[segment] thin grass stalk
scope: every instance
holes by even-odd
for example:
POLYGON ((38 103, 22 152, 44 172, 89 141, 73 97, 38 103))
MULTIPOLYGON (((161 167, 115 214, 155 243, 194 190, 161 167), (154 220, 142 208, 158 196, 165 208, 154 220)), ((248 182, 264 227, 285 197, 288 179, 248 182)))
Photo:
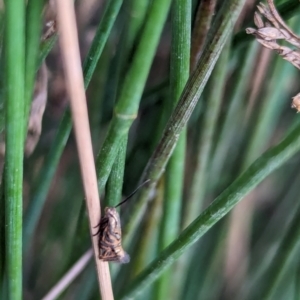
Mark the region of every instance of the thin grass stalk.
POLYGON ((261 107, 257 113, 259 114, 257 120, 254 125, 254 130, 250 140, 247 148, 247 152, 245 156, 244 167, 250 164, 263 150, 273 134, 274 134, 274 128, 275 128, 282 111, 288 102, 282 101, 286 96, 288 84, 291 78, 290 74, 295 73, 296 69, 291 65, 285 62, 280 58, 276 60, 272 78, 267 89, 267 93, 263 96, 264 100, 261 107))
POLYGON ((95 294, 96 289, 94 288, 97 284, 94 268, 93 264, 90 263, 85 273, 81 279, 81 284, 78 286, 76 286, 74 295, 74 300, 87 300, 92 299, 92 295, 95 294))
POLYGON ((286 235, 287 230, 295 214, 299 208, 299 205, 295 199, 295 195, 298 195, 300 175, 294 171, 288 176, 286 182, 289 183, 288 188, 284 189, 278 196, 280 200, 276 210, 271 217, 266 227, 259 237, 251 253, 251 260, 256 264, 252 264, 249 273, 249 280, 241 287, 239 296, 242 300, 251 293, 253 296, 253 291, 259 290, 260 284, 264 282, 262 279, 267 270, 270 266, 278 248, 278 243, 280 243, 286 235), (284 223, 282 223, 282 212, 289 212, 284 223), (269 247, 266 249, 266 244, 269 247))
POLYGON ((5 206, 4 189, 5 185, 4 181, 4 177, 2 177, 0 188, 0 297, 5 298, 4 292, 3 290, 4 286, 5 270, 5 206))
POLYGON ((97 187, 97 181, 89 124, 83 75, 81 67, 79 45, 74 4, 72 0, 62 2, 59 0, 56 1, 58 15, 58 19, 60 30, 60 43, 66 78, 67 89, 69 94, 75 133, 83 185, 86 199, 86 203, 89 220, 91 238, 94 252, 95 263, 97 271, 100 293, 103 300, 110 300, 114 299, 109 271, 108 263, 98 259, 98 237, 93 233, 94 229, 99 223, 101 215, 101 211, 99 195, 97 187))
MULTIPOLYGON (((279 100, 284 98, 285 96, 287 81, 290 77, 285 70, 292 71, 293 66, 284 62, 283 60, 277 58, 274 70, 271 71, 273 76, 267 88, 267 94, 262 96, 263 98, 258 108, 254 110, 256 122, 252 127, 254 128, 249 139, 241 169, 243 170, 261 154, 268 144, 281 112, 285 102, 279 100), (256 118, 257 113, 259 118, 256 118)), ((240 236, 247 239, 246 232, 251 236, 251 228, 250 223, 252 219, 253 209, 253 198, 250 193, 248 200, 242 203, 237 207, 237 211, 233 212, 232 219, 232 225, 236 235, 237 233, 234 227, 238 227, 240 232, 240 236), (247 217, 241 219, 240 214, 241 212, 246 213, 247 217), (236 224, 234 218, 239 222, 243 221, 243 223, 236 224)), ((245 265, 241 262, 237 261, 236 264, 237 269, 233 272, 237 275, 230 279, 232 281, 236 281, 243 282, 240 270, 245 270, 245 265)), ((237 245, 233 245, 228 250, 229 254, 237 245)))
POLYGON ((192 39, 191 46, 190 64, 192 72, 194 70, 201 55, 207 35, 209 31, 211 24, 212 18, 214 14, 216 4, 216 0, 204 0, 206 1, 201 1, 198 7, 196 14, 195 23, 193 27, 192 39))
POLYGON ((245 1, 232 0, 224 3, 217 16, 207 42, 207 46, 204 50, 196 69, 191 76, 188 81, 177 105, 165 128, 160 141, 148 163, 143 174, 142 179, 146 178, 151 180, 152 184, 142 190, 140 196, 133 209, 130 220, 124 229, 125 235, 125 243, 130 241, 131 237, 145 210, 147 201, 153 187, 162 174, 167 163, 175 147, 180 134, 190 117, 206 84, 208 79, 223 48, 245 1))
POLYGON ((243 61, 241 67, 236 75, 237 81, 236 81, 230 96, 230 100, 225 118, 223 123, 212 155, 213 159, 210 166, 211 172, 211 176, 218 178, 224 165, 225 159, 228 154, 229 149, 231 145, 231 141, 236 137, 236 133, 237 129, 235 124, 241 119, 241 107, 243 106, 243 102, 240 100, 244 98, 248 84, 248 80, 252 71, 252 67, 257 54, 258 48, 257 43, 253 43, 245 52, 243 49, 243 61))
POLYGON ((29 0, 27 5, 26 14, 26 44, 25 79, 25 102, 24 113, 25 117, 24 130, 24 139, 27 135, 27 126, 31 104, 33 94, 35 78, 37 66, 37 62, 39 53, 39 48, 42 23, 42 12, 44 1, 38 0, 29 0))
POLYGON ((183 228, 187 227, 201 211, 206 190, 207 176, 207 169, 209 162, 213 140, 213 137, 217 123, 223 94, 225 86, 225 82, 227 70, 226 66, 229 58, 230 41, 228 41, 223 50, 208 83, 208 93, 206 106, 203 119, 203 124, 197 124, 197 128, 201 128, 200 133, 200 137, 198 145, 196 147, 196 156, 195 167, 190 188, 188 191, 188 197, 186 209, 186 214, 183 221, 183 228))
MULTIPOLYGON (((158 186, 158 191, 150 205, 147 211, 147 215, 145 217, 145 222, 143 223, 141 232, 142 234, 141 238, 138 241, 138 246, 134 248, 137 249, 135 257, 131 271, 132 271, 131 278, 135 278, 153 257, 153 254, 151 257, 150 252, 153 247, 154 238, 154 234, 155 230, 159 230, 157 225, 162 217, 161 211, 161 207, 163 202, 164 194, 164 182, 163 177, 158 186)), ((155 299, 163 299, 163 298, 158 298, 155 290, 155 299)), ((158 253, 156 246, 155 252, 158 253)), ((169 298, 164 298, 165 300, 169 298)))
POLYGON ((164 24, 166 20, 171 2, 170 0, 154 0, 151 5, 141 37, 130 68, 125 77, 117 104, 115 107, 114 114, 110 127, 103 145, 98 155, 96 164, 97 170, 99 191, 103 190, 115 159, 123 136, 128 134, 128 131, 137 114, 140 100, 150 69, 164 24))
MULTIPOLYGON (((0 188, 0 299, 2 296, 3 300, 6 296, 5 291, 5 207, 4 188, 5 190, 4 176, 2 175, 1 183, 0 188)), ((3 131, 5 124, 5 115, 4 98, 5 93, 4 88, 4 60, 5 62, 3 51, 4 29, 4 12, 0 10, 0 103, 2 107, 0 111, 0 130, 3 131)), ((2 168, 5 169, 5 166, 2 168)))
POLYGON ((294 300, 299 300, 300 298, 300 269, 300 264, 298 259, 298 265, 296 269, 295 279, 294 286, 294 300))
MULTIPOLYGON (((187 192, 187 199, 185 203, 185 208, 183 216, 182 227, 184 229, 198 216, 202 209, 207 183, 207 168, 210 157, 211 148, 212 146, 213 136, 218 119, 219 112, 225 85, 225 79, 227 71, 226 66, 228 62, 231 40, 229 39, 225 45, 208 82, 207 89, 207 100, 205 106, 203 118, 199 118, 195 128, 200 128, 198 142, 196 146, 195 157, 196 162, 193 162, 193 172, 191 184, 187 192)), ((179 259, 180 269, 185 269, 187 273, 196 272, 195 276, 203 276, 203 281, 208 280, 207 276, 212 272, 213 264, 209 263, 208 269, 205 265, 205 271, 201 270, 201 275, 199 274, 199 267, 194 262, 194 257, 199 256, 198 251, 199 247, 196 249, 190 249, 189 254, 187 253, 179 259)), ((181 284, 181 294, 187 293, 191 293, 191 291, 186 289, 186 285, 183 281, 181 284)), ((219 240, 222 236, 217 236, 217 242, 216 240, 213 247, 218 247, 219 240)), ((194 289, 199 290, 199 285, 198 281, 194 289)), ((203 282, 201 290, 207 288, 203 282)))
POLYGON ((149 6, 149 0, 139 1, 141 0, 131 0, 130 7, 130 20, 127 29, 127 44, 131 47, 134 43, 138 35, 141 31, 142 26, 145 21, 146 16, 149 6))
POLYGON ((58 37, 57 33, 54 33, 52 36, 45 40, 40 44, 40 50, 38 58, 37 67, 38 70, 42 64, 45 60, 48 55, 53 48, 56 43, 58 37))
MULTIPOLYGON (((227 238, 224 274, 225 280, 224 287, 224 294, 231 298, 237 293, 246 277, 246 273, 250 263, 245 258, 250 257, 249 248, 252 231, 252 226, 251 226, 254 208, 254 204, 256 196, 256 190, 254 190, 240 203, 234 208, 230 215, 227 231, 227 238)), ((254 103, 258 101, 257 96, 259 91, 262 87, 263 80, 262 75, 264 78, 270 59, 269 54, 263 50, 259 58, 261 62, 259 67, 254 74, 255 78, 249 99, 247 97, 247 103, 243 119, 240 123, 239 131, 246 132, 246 128, 255 128, 249 136, 245 155, 240 164, 240 172, 245 170, 253 160, 259 156, 269 140, 269 136, 264 136, 262 140, 257 138, 264 128, 257 127, 256 116, 264 117, 261 107, 267 99, 260 100, 254 110, 254 103), (255 114, 251 119, 255 118, 254 124, 249 124, 250 120, 249 116, 253 113, 253 109, 255 114), (258 147, 252 147, 255 143, 258 147), (268 59, 265 58, 267 54, 268 59)), ((227 142, 228 148, 226 149, 230 154, 232 142, 234 144, 234 137, 232 134, 232 139, 227 142)), ((233 121, 228 119, 228 123, 233 121)), ((231 130, 235 130, 232 126, 231 130)), ((224 140, 226 140, 227 135, 224 140)))
POLYGON ((274 294, 278 285, 278 284, 283 277, 284 271, 288 263, 293 255, 295 255, 297 249, 299 249, 300 235, 300 210, 298 206, 297 212, 294 216, 292 221, 286 234, 281 242, 274 258, 270 267, 265 274, 264 278, 266 278, 267 283, 263 291, 261 299, 267 300, 269 299, 273 299, 274 294))
POLYGON ((300 150, 300 125, 298 124, 280 143, 266 152, 259 158, 225 190, 221 193, 205 211, 189 226, 183 231, 177 239, 154 260, 128 287, 122 295, 121 299, 126 299, 134 297, 157 278, 183 253, 212 227, 217 222, 222 218, 240 201, 255 187, 264 179, 275 170, 281 166, 300 150))
MULTIPOLYGON (((204 277, 200 287, 197 285, 198 289, 197 290, 198 295, 198 299, 204 299, 210 295, 212 299, 217 297, 220 292, 222 283, 222 278, 217 278, 216 274, 219 274, 220 266, 223 266, 224 262, 224 253, 226 240, 225 235, 227 219, 221 224, 220 224, 222 228, 220 228, 215 243, 213 246, 208 259, 207 267, 204 271, 204 277), (223 223, 225 225, 223 228, 223 223)), ((203 267, 196 276, 199 276, 199 273, 203 275, 203 267)))
MULTIPOLYGON (((71 131, 72 125, 70 111, 68 108, 64 114, 49 152, 46 158, 35 186, 36 188, 28 208, 27 208, 24 219, 24 252, 26 254, 31 243, 32 237, 36 227, 50 187, 51 182, 71 131)), ((123 0, 116 0, 114 1, 110 1, 107 6, 102 19, 99 25, 94 39, 92 45, 84 62, 83 71, 85 88, 87 88, 90 82, 91 78, 112 28, 112 27, 120 9, 123 0)))
MULTIPOLYGON (((173 0, 172 17, 172 31, 171 54, 170 77, 170 97, 168 111, 173 111, 177 104, 189 76, 191 32, 191 10, 192 6, 190 0, 173 0)), ((186 139, 186 130, 183 130, 176 147, 167 166, 165 179, 165 193, 163 205, 163 214, 159 236, 159 249, 162 250, 168 246, 179 234, 180 226, 181 212, 182 196, 184 177, 186 139)), ((164 273, 157 283, 155 290, 156 292, 156 299, 166 299, 170 297, 170 284, 174 274, 171 270, 164 273)))
POLYGON ((191 252, 192 257, 189 262, 189 267, 186 273, 184 287, 181 292, 181 298, 190 299, 204 299, 208 298, 215 299, 219 291, 219 286, 222 279, 216 275, 219 271, 220 266, 222 265, 225 239, 224 238, 226 220, 225 218, 220 222, 202 239, 198 241, 191 251, 187 251, 182 257, 187 256, 191 252))
POLYGON ((111 32, 112 28, 119 13, 123 0, 110 0, 107 4, 104 11, 103 16, 99 24, 96 34, 85 61, 83 69, 84 69, 84 83, 86 89, 88 86, 96 67, 98 61, 108 38, 111 32))
POLYGON ((6 275, 8 286, 8 299, 22 299, 22 211, 23 166, 24 140, 24 116, 25 74, 25 2, 24 1, 5 1, 5 42, 4 46, 5 60, 6 105, 6 129, 5 142, 6 146, 5 165, 5 242, 6 246, 5 267, 6 275))
MULTIPOLYGON (((117 94, 119 87, 121 76, 124 72, 127 61, 134 42, 140 29, 145 17, 148 5, 148 1, 131 0, 129 4, 130 8, 129 8, 133 15, 127 22, 120 38, 122 46, 118 48, 118 51, 116 57, 117 70, 114 75, 115 79, 113 83, 114 83, 115 87, 111 89, 115 91, 114 95, 110 96, 111 100, 110 101, 114 103, 116 102, 117 94)), ((119 202, 121 198, 123 182, 125 164, 127 145, 128 137, 126 134, 122 139, 115 163, 114 163, 108 180, 107 189, 107 194, 106 199, 108 206, 115 206, 119 202)))
MULTIPOLYGON (((262 102, 258 109, 255 109, 255 113, 258 117, 255 123, 252 127, 254 128, 248 142, 245 155, 241 167, 243 170, 260 155, 269 143, 270 139, 279 117, 280 113, 285 102, 280 100, 279 96, 284 98, 284 94, 286 81, 290 78, 283 68, 282 63, 285 63, 281 60, 277 60, 274 71, 272 70, 273 77, 268 88, 269 92, 260 102, 262 102), (286 77, 282 77, 283 73, 286 77)), ((236 239, 235 243, 239 243, 240 239, 242 238, 249 241, 251 234, 251 226, 253 210, 253 201, 255 197, 255 190, 254 193, 250 193, 247 198, 247 200, 239 204, 239 206, 235 208, 231 217, 231 232, 233 231, 235 236, 240 235, 236 239), (244 218, 239 217, 241 214, 245 214, 244 218)), ((234 265, 234 275, 228 275, 230 282, 236 282, 235 288, 241 290, 240 286, 245 276, 245 271, 248 266, 246 260, 240 261, 237 260, 228 262, 232 271, 234 265)), ((228 258, 237 245, 233 244, 228 247, 228 258)), ((267 259, 265 259, 263 263, 259 264, 261 268, 266 263, 267 259)), ((292 66, 288 64, 285 64, 288 69, 291 70, 292 66)), ((242 257, 235 255, 235 258, 243 259, 242 257)), ((243 257, 248 257, 247 253, 244 253, 243 257)), ((229 283, 227 287, 231 286, 229 283)))
POLYGON ((4 17, 5 15, 3 10, 0 10, 0 55, 2 55, 3 54, 2 49, 3 51, 3 47, 4 31, 4 25, 5 21, 4 17))
POLYGON ((92 249, 89 249, 70 269, 61 279, 56 285, 52 287, 50 291, 41 299, 44 300, 53 300, 58 298, 75 278, 79 275, 86 266, 90 260, 93 254, 92 249))
POLYGON ((122 191, 124 172, 125 164, 126 152, 127 140, 127 136, 126 136, 122 139, 121 144, 116 159, 113 166, 107 183, 106 196, 106 205, 111 207, 115 206, 121 201, 122 191))

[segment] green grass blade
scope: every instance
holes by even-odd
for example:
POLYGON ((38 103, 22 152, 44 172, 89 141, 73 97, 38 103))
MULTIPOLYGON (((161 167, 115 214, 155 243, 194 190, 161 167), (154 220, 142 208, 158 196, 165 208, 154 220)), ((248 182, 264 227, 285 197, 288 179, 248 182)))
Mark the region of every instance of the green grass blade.
POLYGON ((2 179, 0 189, 0 297, 2 294, 2 298, 4 298, 3 289, 5 274, 5 207, 4 188, 5 184, 3 178, 2 179))
MULTIPOLYGON (((191 1, 182 0, 173 1, 172 18, 172 32, 171 55, 170 78, 170 96, 168 112, 173 110, 177 103, 188 79, 190 70, 190 51, 191 29, 191 1)), ((167 167, 165 182, 165 195, 163 205, 163 214, 159 236, 159 249, 162 250, 168 246, 178 235, 180 227, 181 211, 182 196, 184 177, 186 139, 186 130, 181 133, 179 140, 167 167)), ((156 299, 166 299, 171 297, 170 290, 170 285, 173 275, 171 271, 165 273, 160 279, 156 287, 156 299)))
POLYGON ((25 1, 8 1, 5 1, 5 44, 4 42, 6 81, 6 146, 5 169, 5 226, 6 250, 5 267, 8 286, 8 299, 15 300, 22 299, 22 208, 23 194, 22 196, 23 178, 24 126, 24 97, 25 85, 24 86, 25 73, 25 1))
POLYGON ((111 31, 114 23, 117 17, 121 7, 123 0, 110 0, 107 4, 105 11, 97 30, 96 35, 94 39, 88 54, 85 60, 83 71, 84 73, 84 79, 85 89, 88 86, 95 69, 100 56, 111 31))
POLYGON ((298 266, 296 270, 294 286, 294 300, 299 300, 300 290, 300 265, 298 260, 298 266))
MULTIPOLYGON (((112 76, 112 87, 109 89, 115 91, 109 93, 109 102, 115 103, 121 79, 121 75, 123 73, 135 40, 143 22, 147 11, 148 1, 131 0, 128 4, 128 9, 134 12, 134 17, 129 18, 125 24, 124 28, 121 35, 120 42, 122 46, 118 48, 115 60, 116 66, 112 76)), ((105 203, 109 206, 115 206, 121 201, 123 182, 128 136, 124 136, 121 142, 120 147, 107 184, 105 203)))
POLYGON ((223 217, 241 200, 256 186, 272 172, 281 166, 291 157, 300 150, 300 125, 299 125, 291 131, 281 143, 267 151, 259 158, 242 174, 219 196, 215 200, 190 226, 185 229, 176 240, 153 261, 136 279, 128 288, 124 293, 122 299, 127 299, 136 295, 160 276, 162 272, 166 269, 183 253, 212 227, 217 222, 223 217))
POLYGON ((186 214, 183 221, 183 228, 185 228, 201 211, 206 190, 207 174, 207 169, 210 157, 213 140, 214 131, 217 124, 225 82, 227 70, 226 66, 228 62, 230 43, 228 42, 222 52, 210 79, 208 86, 209 93, 207 96, 207 101, 204 116, 203 124, 197 125, 201 128, 200 133, 199 144, 197 145, 196 152, 195 171, 192 178, 190 189, 188 190, 189 194, 187 201, 186 214))
POLYGON ((274 258, 270 267, 264 276, 267 280, 266 281, 267 283, 262 295, 262 299, 273 299, 274 294, 276 289, 279 282, 283 277, 284 272, 285 268, 293 255, 295 255, 297 249, 299 249, 300 237, 300 209, 299 206, 296 214, 295 214, 293 219, 286 234, 281 242, 274 258))
POLYGON ((248 79, 251 75, 252 68, 251 67, 254 63, 257 54, 258 48, 258 43, 252 43, 246 51, 241 49, 241 53, 242 59, 241 66, 236 76, 236 82, 232 90, 230 97, 230 102, 228 106, 226 114, 225 119, 221 127, 220 131, 213 155, 213 159, 210 166, 210 171, 212 178, 218 178, 225 164, 229 159, 224 159, 227 157, 230 150, 231 141, 235 138, 237 134, 236 125, 241 120, 242 116, 241 112, 243 109, 243 104, 241 100, 246 94, 246 89, 248 85, 248 79))
POLYGON ((125 136, 121 142, 121 143, 118 154, 115 161, 110 175, 107 184, 106 194, 106 198, 105 200, 106 206, 116 206, 122 199, 122 190, 124 173, 125 163, 126 154, 127 140, 127 136, 125 136))
POLYGON ((115 108, 114 115, 108 133, 101 150, 98 155, 96 164, 98 179, 99 191, 103 190, 110 172, 119 148, 122 137, 127 134, 132 123, 136 117, 141 97, 150 69, 161 34, 164 25, 166 20, 171 2, 170 0, 154 0, 149 9, 148 17, 141 35, 141 39, 137 47, 130 69, 125 77, 117 104, 115 108))
POLYGON ((285 177, 286 183, 278 196, 278 204, 275 211, 270 216, 268 222, 256 241, 251 252, 251 261, 253 261, 248 273, 248 280, 243 285, 240 290, 240 294, 238 296, 242 299, 246 298, 249 295, 257 297, 259 292, 261 292, 265 282, 264 275, 270 267, 278 249, 278 247, 286 235, 288 229, 295 215, 299 209, 300 204, 297 202, 300 176, 296 169, 288 173, 283 170, 285 177), (286 212, 284 216, 282 212, 286 212))
POLYGON ((37 68, 38 69, 42 64, 54 46, 56 42, 58 37, 56 33, 55 34, 41 43, 40 47, 40 51, 38 59, 37 68))

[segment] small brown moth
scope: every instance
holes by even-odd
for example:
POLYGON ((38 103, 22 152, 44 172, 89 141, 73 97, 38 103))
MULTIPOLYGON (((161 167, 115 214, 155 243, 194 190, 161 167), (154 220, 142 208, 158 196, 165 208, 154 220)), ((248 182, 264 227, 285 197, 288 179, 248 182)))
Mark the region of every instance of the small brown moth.
POLYGON ((119 215, 116 208, 124 203, 136 193, 138 189, 151 180, 147 180, 142 184, 130 195, 124 200, 114 207, 105 207, 104 215, 101 219, 99 225, 99 231, 94 235, 98 235, 99 259, 106 261, 122 263, 127 263, 131 260, 129 256, 124 250, 121 243, 122 239, 121 224, 119 215))

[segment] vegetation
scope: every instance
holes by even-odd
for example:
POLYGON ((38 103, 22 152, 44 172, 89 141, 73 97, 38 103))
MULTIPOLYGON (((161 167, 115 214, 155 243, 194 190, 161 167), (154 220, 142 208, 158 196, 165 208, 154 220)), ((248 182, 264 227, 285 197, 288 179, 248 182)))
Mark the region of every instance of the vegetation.
MULTIPOLYGON (((141 183, 150 179, 130 200, 120 206, 124 250, 131 256, 128 264, 109 263, 113 292, 116 299, 298 299, 300 266, 298 257, 300 228, 299 175, 300 128, 299 115, 291 107, 292 97, 299 93, 298 52, 299 41, 290 30, 284 40, 293 45, 287 56, 282 52, 286 45, 262 34, 259 27, 252 30, 256 1, 234 0, 225 1, 167 0, 111 0, 104 2, 78 0, 75 4, 88 110, 102 214, 106 206, 115 206, 141 183), (262 47, 256 40, 269 48, 276 50, 280 55, 262 47)), ((69 97, 65 80, 61 45, 57 42, 62 24, 56 24, 56 11, 51 0, 45 3, 37 0, 19 1, 6 0, 0 7, 0 152, 2 180, 0 190, 0 299, 99 299, 99 289, 92 252, 85 198, 76 143, 72 129, 74 118, 69 108, 69 97)), ((275 1, 275 6, 289 28, 297 33, 300 13, 300 3, 296 0, 275 1)), ((277 29, 277 39, 286 31, 277 29)), ((267 21, 263 26, 271 28, 267 21)))

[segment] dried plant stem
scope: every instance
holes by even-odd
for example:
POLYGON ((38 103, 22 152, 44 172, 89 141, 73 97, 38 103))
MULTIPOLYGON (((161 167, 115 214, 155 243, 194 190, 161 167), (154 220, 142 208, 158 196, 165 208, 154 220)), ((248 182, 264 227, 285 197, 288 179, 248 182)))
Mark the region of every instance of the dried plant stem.
POLYGON ((97 257, 98 252, 97 237, 93 235, 93 228, 98 225, 100 218, 100 204, 97 186, 97 181, 93 154, 88 117, 85 94, 83 76, 81 65, 74 7, 73 0, 56 1, 60 34, 60 43, 65 71, 67 87, 70 98, 71 106, 79 157, 83 184, 84 188, 89 219, 90 228, 93 245, 99 283, 101 295, 103 300, 109 299, 113 299, 113 295, 109 271, 108 263, 99 260, 97 257))
POLYGON ((212 17, 213 17, 216 4, 216 0, 205 0, 200 2, 197 10, 195 23, 193 27, 191 51, 190 64, 192 72, 194 70, 199 59, 201 55, 206 38, 211 25, 212 17))
POLYGON ((277 11, 275 6, 273 0, 267 0, 271 13, 277 22, 286 30, 294 37, 297 39, 299 39, 299 38, 296 34, 292 32, 285 22, 283 20, 277 11))
POLYGON ((92 256, 92 249, 87 250, 82 256, 59 281, 42 299, 43 300, 50 300, 57 299, 57 298, 70 284, 83 270, 86 266, 90 260, 92 256))

